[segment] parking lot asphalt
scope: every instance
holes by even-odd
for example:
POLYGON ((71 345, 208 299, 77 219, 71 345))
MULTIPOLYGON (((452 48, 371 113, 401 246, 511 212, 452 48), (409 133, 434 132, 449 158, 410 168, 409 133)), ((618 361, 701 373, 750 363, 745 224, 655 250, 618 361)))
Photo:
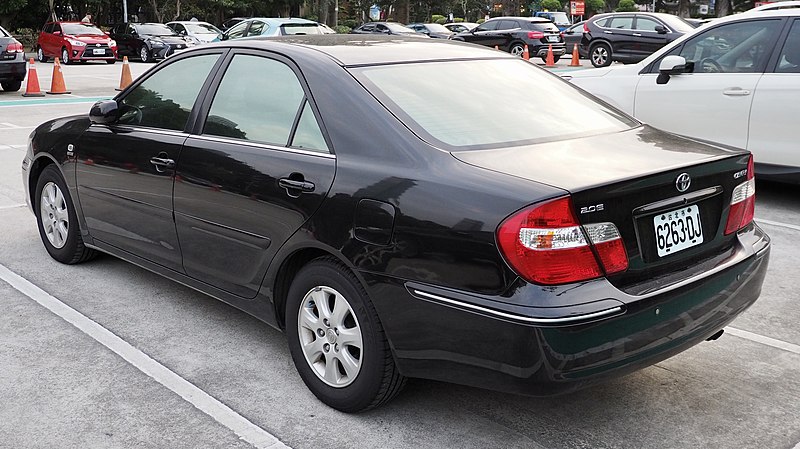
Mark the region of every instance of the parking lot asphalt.
MULTIPOLYGON (((24 100, 19 93, 0 93, 0 334, 0 447, 119 448, 142 447, 290 447, 571 448, 800 448, 800 309, 797 304, 800 287, 800 188, 768 183, 758 183, 756 219, 773 239, 772 258, 761 298, 716 341, 704 343, 661 363, 603 385, 556 398, 531 398, 424 380, 412 380, 402 394, 383 408, 358 415, 345 415, 320 404, 304 386, 291 363, 284 335, 234 308, 108 255, 82 265, 64 266, 50 259, 40 242, 33 214, 24 205, 20 166, 29 132, 38 124, 53 117, 86 113, 95 99, 113 97, 122 65, 90 64, 63 67, 69 95, 24 100)), ((42 89, 47 89, 52 64, 38 64, 42 89)), ((134 78, 152 65, 131 62, 134 78)), ((559 61, 559 70, 567 70, 568 61, 559 61)))

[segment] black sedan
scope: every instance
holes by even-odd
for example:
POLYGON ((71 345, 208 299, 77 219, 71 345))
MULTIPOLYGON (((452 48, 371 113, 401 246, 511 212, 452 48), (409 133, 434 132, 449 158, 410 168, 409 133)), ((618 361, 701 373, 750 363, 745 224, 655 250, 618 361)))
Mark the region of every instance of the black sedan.
POLYGON ((768 262, 770 239, 753 221, 755 186, 750 153, 703 144, 649 128, 530 63, 495 51, 442 40, 335 35, 233 41, 186 51, 150 70, 114 99, 97 102, 88 114, 49 121, 33 131, 23 165, 24 186, 46 251, 66 265, 86 261, 104 251, 223 300, 286 332, 290 352, 300 376, 319 399, 337 409, 353 412, 381 405, 400 391, 406 377, 421 377, 535 395, 570 391, 647 366, 716 336, 759 297, 768 262), (560 98, 541 114, 541 91, 560 98))
POLYGON ((684 20, 674 15, 661 13, 607 13, 594 16, 585 22, 584 29, 580 44, 580 53, 588 56, 594 67, 604 67, 609 65, 614 61, 626 63, 637 63, 664 46, 685 34, 694 31, 694 27, 684 20))
POLYGON ((195 41, 189 36, 182 36, 166 25, 157 23, 121 23, 114 25, 109 36, 117 42, 118 57, 131 56, 139 59, 143 62, 150 62, 161 59, 191 47, 195 45, 195 41))
POLYGON ((25 54, 23 45, 10 34, 4 28, 0 27, 0 87, 2 87, 3 91, 14 92, 19 90, 26 75, 26 67, 25 54))
POLYGON ((472 30, 459 33, 453 36, 452 40, 478 44, 490 47, 496 47, 501 50, 506 51, 516 56, 522 56, 527 44, 530 57, 540 57, 545 62, 549 47, 553 49, 554 62, 559 60, 566 52, 565 44, 558 27, 546 18, 538 17, 499 17, 488 20, 472 30))

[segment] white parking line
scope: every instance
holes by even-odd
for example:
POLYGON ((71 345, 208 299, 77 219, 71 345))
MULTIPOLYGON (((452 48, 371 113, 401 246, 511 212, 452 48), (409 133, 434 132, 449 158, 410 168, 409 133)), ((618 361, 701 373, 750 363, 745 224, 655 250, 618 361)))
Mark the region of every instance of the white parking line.
POLYGON ((120 338, 96 322, 85 316, 12 271, 0 263, 0 278, 20 292, 71 324, 84 333, 117 354, 129 363, 191 404, 237 434, 239 438, 259 449, 282 449, 288 447, 267 431, 257 426, 224 404, 120 338))
POLYGON ((762 223, 768 225, 782 227, 786 228, 800 231, 800 226, 784 223, 763 219, 758 219, 758 217, 755 221, 760 224, 762 223))
POLYGON ((764 336, 747 331, 726 326, 725 331, 730 334, 748 340, 780 349, 800 355, 800 345, 797 345, 769 337, 764 336))
POLYGON ((4 210, 18 208, 24 207, 27 205, 25 204, 15 204, 17 205, 12 205, 0 206, 0 210, 4 210))
POLYGON ((37 126, 21 126, 15 125, 11 123, 5 122, 0 122, 1 129, 32 129, 36 127, 37 126))

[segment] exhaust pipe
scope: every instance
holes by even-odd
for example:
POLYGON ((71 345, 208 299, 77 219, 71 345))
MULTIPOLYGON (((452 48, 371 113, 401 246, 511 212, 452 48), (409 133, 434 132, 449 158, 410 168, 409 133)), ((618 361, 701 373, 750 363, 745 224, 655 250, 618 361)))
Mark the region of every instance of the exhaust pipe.
POLYGON ((712 341, 716 340, 721 336, 723 335, 724 331, 724 329, 722 329, 712 335, 705 340, 708 341, 712 341))

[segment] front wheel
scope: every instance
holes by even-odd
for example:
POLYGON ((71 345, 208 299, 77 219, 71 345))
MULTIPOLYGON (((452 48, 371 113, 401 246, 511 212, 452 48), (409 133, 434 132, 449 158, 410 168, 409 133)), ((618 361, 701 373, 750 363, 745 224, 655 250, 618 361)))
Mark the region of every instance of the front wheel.
POLYGON ((94 258, 97 253, 84 245, 79 229, 76 211, 60 171, 53 165, 48 165, 42 172, 38 180, 34 196, 36 217, 40 236, 47 251, 53 259, 66 264, 73 264, 83 262, 94 258))
POLYGON ((376 311, 365 290, 350 270, 334 258, 326 257, 314 260, 300 270, 290 287, 286 307, 286 326, 289 349, 298 373, 315 396, 327 405, 344 412, 359 412, 378 406, 390 400, 402 389, 405 379, 397 369, 384 331, 376 311))
POLYGON ((66 65, 70 64, 69 53, 68 49, 65 47, 66 48, 62 48, 61 55, 61 62, 66 65))
POLYGON ((605 67, 611 64, 612 60, 612 56, 611 49, 607 44, 602 43, 591 47, 589 54, 590 55, 590 59, 594 67, 598 68, 601 67, 605 67))
POLYGON ((146 46, 142 46, 139 52, 139 56, 142 62, 146 63, 151 61, 152 60, 151 53, 147 48, 146 46))

